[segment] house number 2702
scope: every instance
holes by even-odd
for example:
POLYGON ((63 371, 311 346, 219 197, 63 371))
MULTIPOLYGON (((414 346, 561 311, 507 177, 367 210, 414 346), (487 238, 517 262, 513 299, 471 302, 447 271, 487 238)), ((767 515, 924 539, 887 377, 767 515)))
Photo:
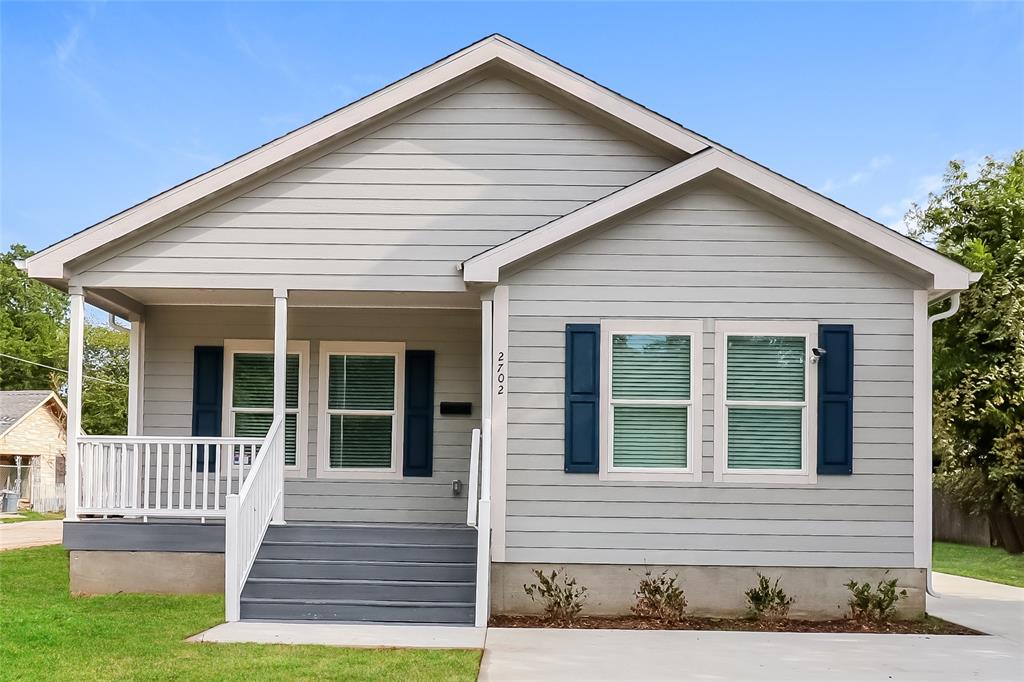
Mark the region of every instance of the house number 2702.
POLYGON ((505 369, 506 360, 505 359, 505 351, 498 351, 495 368, 496 392, 497 395, 503 395, 505 392, 505 382, 506 378, 505 369))

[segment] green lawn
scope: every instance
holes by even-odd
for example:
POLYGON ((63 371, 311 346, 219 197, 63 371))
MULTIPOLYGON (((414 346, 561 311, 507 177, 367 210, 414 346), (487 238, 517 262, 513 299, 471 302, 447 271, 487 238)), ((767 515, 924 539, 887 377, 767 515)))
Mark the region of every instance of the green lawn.
POLYGON ((0 553, 0 678, 6 680, 207 680, 403 680, 476 680, 481 652, 460 650, 397 650, 347 649, 330 647, 241 644, 185 643, 185 638, 223 621, 223 598, 216 596, 115 595, 80 598, 69 597, 67 553, 58 545, 0 553))
POLYGON ((1024 588, 1024 555, 1011 555, 1001 548, 982 547, 941 542, 934 542, 933 547, 933 567, 935 571, 1010 585, 1024 588))
POLYGON ((63 519, 65 515, 60 512, 53 512, 41 513, 30 510, 26 510, 19 512, 19 517, 6 518, 0 519, 0 524, 6 524, 27 521, 58 520, 63 519))

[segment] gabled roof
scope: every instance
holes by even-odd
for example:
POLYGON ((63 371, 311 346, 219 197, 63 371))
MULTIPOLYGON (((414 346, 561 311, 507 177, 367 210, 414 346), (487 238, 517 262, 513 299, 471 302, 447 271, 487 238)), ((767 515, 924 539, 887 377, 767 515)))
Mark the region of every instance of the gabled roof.
POLYGON ((850 237, 891 257, 911 268, 932 276, 931 290, 938 292, 966 289, 979 275, 912 239, 863 216, 731 151, 717 147, 710 148, 642 180, 465 261, 462 268, 465 281, 473 283, 497 283, 503 271, 529 258, 552 251, 565 242, 624 214, 642 207, 703 177, 718 174, 760 191, 770 198, 827 223, 850 237))
POLYGON ((4 436, 35 411, 52 400, 62 412, 66 412, 64 405, 53 391, 24 390, 20 391, 0 391, 0 437, 4 436))
POLYGON ((681 157, 701 151, 711 145, 709 141, 674 122, 612 91, 503 36, 494 34, 359 100, 54 244, 35 254, 26 260, 28 275, 34 278, 60 281, 68 277, 65 267, 69 262, 185 210, 214 195, 225 193, 307 151, 319 148, 360 126, 419 99, 453 82, 484 70, 504 69, 553 89, 573 101, 632 129, 639 135, 673 150, 681 157))
MULTIPOLYGON (((170 225, 190 211, 201 210, 305 156, 358 133, 380 120, 480 74, 505 73, 519 77, 601 119, 630 132, 678 163, 671 167, 508 242, 477 255, 463 263, 464 280, 471 283, 496 283, 502 271, 561 244, 566 240, 639 207, 708 174, 723 175, 759 191, 768 198, 831 226, 850 240, 931 279, 933 295, 965 288, 978 277, 972 272, 928 248, 747 159, 503 36, 492 35, 345 107, 126 210, 49 247, 26 260, 28 275, 64 287, 70 274, 68 264, 114 244, 145 236, 146 230, 170 225)), ((132 312, 132 302, 117 291, 93 290, 91 295, 104 297, 109 305, 132 312)))

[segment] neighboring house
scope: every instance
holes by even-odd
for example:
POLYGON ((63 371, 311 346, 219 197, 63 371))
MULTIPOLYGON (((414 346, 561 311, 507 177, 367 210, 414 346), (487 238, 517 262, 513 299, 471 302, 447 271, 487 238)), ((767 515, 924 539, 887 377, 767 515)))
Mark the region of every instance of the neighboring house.
POLYGON ((66 432, 66 408, 53 391, 23 391, 0 391, 0 487, 16 480, 19 457, 22 468, 22 497, 28 499, 31 485, 40 485, 42 490, 52 490, 59 484, 64 484, 65 474, 66 432), (29 469, 38 469, 38 474, 34 480, 28 476, 29 469))
POLYGON ((483 623, 490 612, 536 610, 521 591, 535 567, 564 567, 590 589, 590 613, 625 611, 643 566, 674 567, 696 612, 736 613, 757 570, 781 577, 798 613, 819 617, 839 614, 849 578, 895 577, 911 592, 905 611, 921 613, 930 558, 930 303, 966 289, 978 276, 928 248, 767 169, 501 36, 492 36, 325 117, 53 245, 25 262, 28 275, 71 293, 70 423, 80 423, 82 310, 86 301, 132 321, 129 436, 82 436, 72 446, 65 545, 72 551, 72 589, 81 592, 226 590, 227 617, 483 623))

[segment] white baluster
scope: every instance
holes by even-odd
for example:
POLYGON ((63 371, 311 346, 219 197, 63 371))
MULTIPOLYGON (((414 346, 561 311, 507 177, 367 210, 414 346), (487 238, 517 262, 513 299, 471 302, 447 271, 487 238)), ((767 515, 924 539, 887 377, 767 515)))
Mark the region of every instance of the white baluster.
POLYGON ((155 484, 155 490, 154 509, 161 510, 161 498, 163 475, 163 443, 156 443, 156 450, 155 470, 156 474, 155 484))
MULTIPOLYGON (((217 462, 217 468, 213 470, 213 509, 220 509, 220 471, 224 465, 224 445, 217 445, 217 459, 213 461, 217 462)), ((231 449, 228 446, 228 451, 231 449)))
POLYGON ((179 490, 178 509, 181 510, 185 509, 184 502, 185 480, 186 458, 186 452, 187 444, 183 443, 180 444, 179 467, 179 490))
POLYGON ((196 507, 197 480, 198 453, 200 446, 196 444, 191 444, 191 480, 190 495, 191 501, 190 508, 194 510, 196 507))
POLYGON ((137 442, 133 444, 132 465, 132 479, 131 506, 136 507, 142 506, 138 498, 140 469, 139 468, 139 445, 137 442))

